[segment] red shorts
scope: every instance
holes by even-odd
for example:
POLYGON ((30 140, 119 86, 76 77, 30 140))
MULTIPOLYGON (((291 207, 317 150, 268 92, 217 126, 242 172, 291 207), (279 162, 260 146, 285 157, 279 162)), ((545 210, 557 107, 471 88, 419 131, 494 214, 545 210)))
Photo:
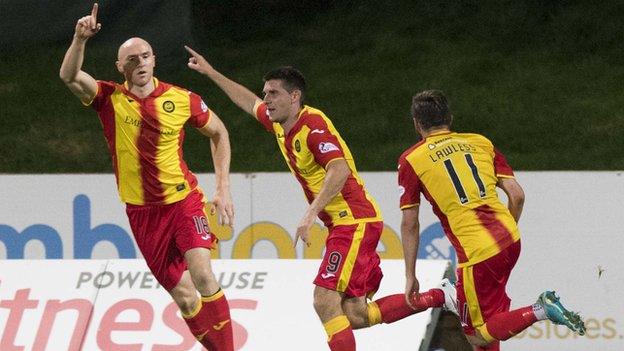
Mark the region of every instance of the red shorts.
POLYGON ((457 269, 458 280, 456 284, 458 305, 460 318, 465 334, 474 335, 476 329, 484 325, 490 317, 496 314, 509 311, 511 300, 506 293, 506 285, 512 270, 519 257, 521 245, 519 240, 496 255, 476 264, 457 269))
POLYGON ((332 290, 342 292, 348 297, 372 296, 378 289, 383 276, 380 266, 380 259, 376 251, 377 246, 384 226, 382 222, 371 222, 351 225, 339 225, 329 229, 329 233, 326 243, 325 254, 316 278, 313 284, 332 290))
POLYGON ((131 228, 138 246, 148 266, 160 284, 168 291, 174 288, 180 280, 183 273, 187 268, 184 258, 184 253, 190 249, 200 247, 212 249, 218 240, 214 234, 210 232, 202 193, 198 190, 194 190, 185 199, 178 202, 166 205, 153 205, 141 206, 128 204, 126 210, 131 228))

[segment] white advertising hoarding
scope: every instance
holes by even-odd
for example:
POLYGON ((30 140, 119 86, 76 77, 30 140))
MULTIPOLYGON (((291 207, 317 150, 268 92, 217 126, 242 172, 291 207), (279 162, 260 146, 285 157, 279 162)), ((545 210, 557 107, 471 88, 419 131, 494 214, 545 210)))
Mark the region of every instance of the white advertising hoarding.
MULTIPOLYGON (((555 289, 561 296, 564 303, 581 312, 587 321, 588 335, 578 339, 564 328, 540 322, 505 344, 505 350, 624 350, 624 304, 617 298, 624 289, 624 257, 624 175, 619 172, 517 172, 517 178, 524 188, 527 198, 520 224, 522 236, 522 253, 507 288, 514 307, 529 305, 545 289, 555 289)), ((113 175, 0 175, 0 258, 136 258, 141 256, 132 239, 123 206, 118 202, 113 175)), ((313 228, 315 243, 309 248, 291 246, 294 230, 306 207, 306 202, 299 186, 289 173, 232 174, 232 191, 236 209, 235 225, 233 229, 213 225, 221 240, 217 255, 224 258, 321 258, 326 230, 319 224, 313 228)), ((387 226, 378 249, 383 258, 401 258, 402 254, 399 235, 400 219, 395 172, 366 172, 361 175, 369 190, 379 203, 387 226)), ((443 235, 440 223, 425 203, 421 211, 421 242, 419 258, 455 259, 454 252, 443 235)), ((215 178, 211 175, 199 175, 200 183, 209 197, 213 191, 215 178)))
MULTIPOLYGON (((142 260, 0 260, 0 323, 1 327, 0 350, 137 351, 198 351, 203 349, 189 332, 170 296, 158 285, 142 260)), ((235 337, 235 349, 244 351, 283 350, 317 351, 327 349, 325 332, 312 307, 312 282, 321 260, 216 260, 213 267, 229 301, 235 337)), ((371 351, 385 350, 408 351, 418 350, 433 313, 429 310, 388 325, 381 325, 355 331, 358 350, 371 351)), ((404 286, 403 263, 399 260, 386 260, 381 264, 385 275, 376 298, 401 292, 404 286)), ((437 286, 445 272, 449 261, 427 260, 417 266, 422 290, 437 286)))
POLYGON ((580 311, 586 322, 587 334, 583 337, 578 337, 562 326, 556 326, 546 322, 537 323, 505 344, 505 350, 520 351, 531 349, 538 350, 587 350, 624 351, 624 304, 620 297, 624 287, 624 188, 624 175, 616 172, 532 172, 527 174, 519 173, 518 180, 525 186, 526 200, 525 209, 520 222, 522 237, 522 252, 508 284, 513 308, 533 303, 541 291, 553 289, 558 292, 564 304, 576 311, 580 311))

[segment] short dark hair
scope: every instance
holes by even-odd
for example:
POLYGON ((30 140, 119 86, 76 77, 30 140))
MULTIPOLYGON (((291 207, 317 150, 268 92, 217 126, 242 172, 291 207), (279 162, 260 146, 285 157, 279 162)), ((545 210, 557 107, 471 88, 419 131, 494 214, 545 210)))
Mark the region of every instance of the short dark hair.
POLYGON ((450 127, 453 118, 446 98, 442 91, 436 90, 425 90, 413 96, 411 110, 412 117, 418 122, 422 129, 427 130, 435 127, 444 126, 450 127))
POLYGON ((301 94, 300 102, 302 106, 305 96, 306 83, 303 74, 298 70, 290 66, 283 66, 266 73, 263 78, 265 82, 269 80, 282 80, 284 89, 290 93, 296 90, 300 90, 301 94))

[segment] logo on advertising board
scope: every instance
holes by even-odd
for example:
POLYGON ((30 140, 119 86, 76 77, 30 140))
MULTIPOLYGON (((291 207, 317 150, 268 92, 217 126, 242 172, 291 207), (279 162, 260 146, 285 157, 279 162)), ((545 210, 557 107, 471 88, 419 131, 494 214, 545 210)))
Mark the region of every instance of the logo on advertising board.
MULTIPOLYGON (((155 279, 142 260, 101 261, 97 260, 81 261, 61 261, 26 263, 22 260, 2 261, 1 270, 10 273, 2 276, 0 284, 0 308, 9 312, 0 314, 0 324, 8 327, 0 329, 0 349, 22 346, 26 349, 67 350, 95 350, 130 349, 130 347, 153 346, 153 349, 170 350, 175 345, 186 345, 185 350, 195 349, 196 341, 181 317, 177 306, 155 279), (140 341, 135 333, 139 330, 149 336, 140 341), (24 281, 20 278, 22 274, 38 278, 32 281, 24 281), (50 272, 43 273, 43 267, 48 267, 50 272), (72 329, 67 333, 60 326, 72 329), (69 309, 74 313, 60 313, 69 309)), ((256 316, 261 301, 266 301, 262 294, 269 275, 269 270, 254 270, 245 262, 237 265, 229 261, 230 270, 220 270, 220 280, 228 287, 229 303, 233 316, 216 322, 211 326, 216 331, 231 325, 234 336, 234 350, 241 350, 250 342, 252 320, 249 316, 256 316)))
POLYGON ((439 221, 435 223, 432 224, 423 230, 420 235, 420 244, 418 254, 418 259, 447 259, 451 261, 453 266, 455 267, 457 263, 456 253, 453 247, 447 238, 439 221))

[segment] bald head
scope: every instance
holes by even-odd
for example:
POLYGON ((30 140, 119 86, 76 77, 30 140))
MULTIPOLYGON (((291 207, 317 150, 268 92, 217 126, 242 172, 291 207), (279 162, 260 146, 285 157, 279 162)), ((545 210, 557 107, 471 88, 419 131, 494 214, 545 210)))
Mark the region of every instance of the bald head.
POLYGON ((153 54, 153 49, 149 43, 143 39, 138 37, 134 37, 127 40, 119 47, 118 52, 118 60, 121 61, 131 52, 136 53, 142 53, 148 51, 153 54))
POLYGON ((141 87, 152 82, 153 72, 155 65, 155 57, 152 48, 148 42, 141 38, 134 37, 127 40, 119 47, 118 54, 118 58, 116 65, 119 72, 123 74, 126 80, 129 84, 141 87))

